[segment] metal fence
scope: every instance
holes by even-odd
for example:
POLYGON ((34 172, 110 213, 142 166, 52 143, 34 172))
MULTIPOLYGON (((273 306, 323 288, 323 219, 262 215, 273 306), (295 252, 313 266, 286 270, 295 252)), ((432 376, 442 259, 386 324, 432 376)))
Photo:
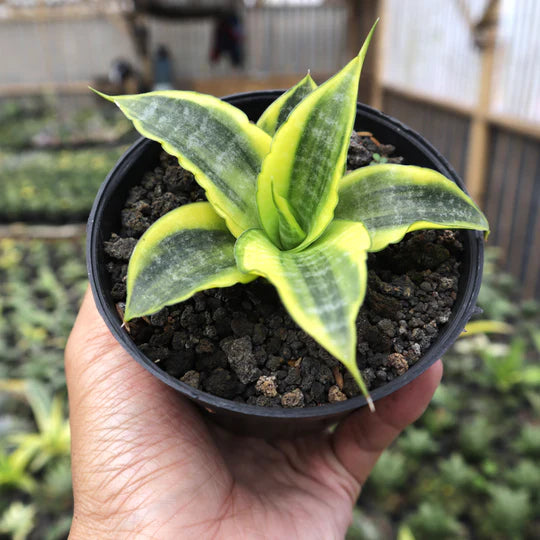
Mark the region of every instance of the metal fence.
POLYGON ((463 178, 465 173, 470 124, 470 117, 442 109, 434 105, 427 105, 423 102, 411 100, 387 90, 384 95, 384 101, 383 108, 386 113, 397 118, 422 134, 445 156, 459 175, 463 178))
MULTIPOLYGON (((383 83, 388 86, 397 87, 471 107, 476 106, 481 75, 481 51, 475 47, 470 25, 458 7, 460 1, 436 0, 385 0, 383 47, 385 51, 382 75, 383 83)), ((496 60, 491 78, 490 112, 532 122, 540 122, 540 3, 536 0, 500 0, 500 4, 495 52, 496 60)), ((473 20, 478 19, 488 0, 463 0, 473 20)))
MULTIPOLYGON (((33 20, 17 19, 0 20, 0 50, 12 53, 0 55, 0 92, 15 88, 43 86, 84 85, 99 75, 105 75, 114 59, 123 58, 137 66, 137 62, 126 26, 119 14, 102 14, 63 18, 52 11, 48 17, 33 20)), ((345 60, 347 10, 345 5, 260 7, 247 8, 242 11, 246 36, 246 59, 245 74, 252 76, 274 74, 303 73, 308 69, 325 74, 334 72, 345 60)), ((226 61, 214 65, 209 61, 214 21, 210 19, 190 19, 174 22, 149 18, 149 26, 151 51, 161 44, 167 46, 171 52, 174 74, 178 79, 209 78, 220 76, 231 70, 226 61)))
POLYGON ((540 123, 540 3, 536 0, 502 0, 501 5, 500 23, 497 35, 497 60, 493 74, 491 108, 494 113, 540 123))
POLYGON ((106 74, 113 60, 122 56, 134 64, 136 58, 127 35, 107 17, 98 16, 93 18, 37 21, 17 20, 0 21, 0 51, 5 51, 0 56, 0 89, 19 86, 56 85, 90 82, 95 76, 106 74))
POLYGON ((501 247, 501 264, 522 284, 523 297, 540 297, 540 114, 540 3, 535 0, 500 0, 498 21, 493 49, 482 50, 474 45, 471 22, 478 21, 489 0, 416 0, 412 1, 386 0, 384 4, 383 68, 382 75, 382 106, 384 110, 418 130, 437 146, 464 179, 485 211, 492 227, 489 244, 501 247), (463 7, 468 11, 469 20, 464 16, 463 7))
POLYGON ((345 61, 347 33, 347 9, 343 6, 323 6, 314 7, 285 7, 248 9, 245 14, 248 37, 247 42, 248 58, 247 67, 251 73, 302 73, 309 69, 315 72, 328 74, 332 73, 345 61))
POLYGON ((513 274, 522 285, 524 296, 540 298, 540 210, 540 140, 530 137, 519 135, 509 130, 493 126, 491 136, 491 157, 488 176, 489 181, 485 194, 483 204, 492 228, 490 244, 500 246, 503 256, 501 262, 504 268, 513 274))

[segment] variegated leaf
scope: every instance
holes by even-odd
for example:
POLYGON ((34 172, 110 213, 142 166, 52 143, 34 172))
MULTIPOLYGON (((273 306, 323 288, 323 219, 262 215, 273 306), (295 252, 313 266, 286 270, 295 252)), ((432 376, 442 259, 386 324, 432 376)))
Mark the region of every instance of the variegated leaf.
POLYGON ((358 56, 333 77, 320 86, 301 101, 293 110, 286 121, 275 134, 270 152, 265 159, 259 176, 257 198, 261 222, 267 234, 272 241, 286 250, 296 248, 301 249, 315 240, 324 230, 332 218, 337 201, 337 185, 342 176, 355 117, 359 77, 364 58, 374 29, 372 29, 358 56), (299 227, 279 223, 286 219, 286 214, 270 204, 272 191, 275 199, 279 197, 287 201, 291 213, 299 227), (288 234, 294 230, 303 231, 295 236, 288 234), (279 230, 286 230, 288 235, 281 235, 279 230))
POLYGON ((246 283, 253 280, 256 276, 243 273, 237 269, 234 254, 235 239, 228 230, 224 220, 216 214, 210 203, 202 202, 183 206, 166 214, 152 225, 139 240, 129 262, 127 280, 127 301, 125 315, 126 320, 154 313, 166 306, 185 300, 198 291, 216 287, 225 287, 240 283, 246 283))
POLYGON ((362 222, 368 230, 372 241, 370 251, 379 251, 389 244, 400 241, 407 232, 422 229, 469 229, 485 231, 489 230, 487 219, 472 200, 453 182, 434 170, 419 167, 393 164, 381 164, 358 169, 344 177, 339 188, 339 202, 335 211, 335 218, 362 222))
POLYGON ((332 222, 320 238, 307 248, 299 252, 279 250, 259 228, 247 231, 236 241, 235 254, 239 269, 265 277, 276 287, 284 305, 295 322, 346 366, 367 396, 367 392, 356 363, 356 318, 365 294, 367 273, 366 256, 370 243, 368 232, 361 224, 337 220, 332 222))
POLYGON ((299 103, 309 94, 318 87, 308 73, 301 81, 284 93, 271 104, 262 114, 257 123, 258 126, 272 137, 276 131, 285 121, 293 109, 299 103))
POLYGON ((111 96, 101 95, 117 105, 143 136, 159 142, 167 152, 177 157, 181 166, 193 173, 198 183, 205 189, 207 197, 219 214, 225 219, 230 230, 237 237, 246 229, 260 226, 255 198, 256 184, 262 161, 270 149, 271 139, 265 132, 250 122, 245 114, 235 107, 212 96, 184 91, 157 91, 139 95, 111 96))

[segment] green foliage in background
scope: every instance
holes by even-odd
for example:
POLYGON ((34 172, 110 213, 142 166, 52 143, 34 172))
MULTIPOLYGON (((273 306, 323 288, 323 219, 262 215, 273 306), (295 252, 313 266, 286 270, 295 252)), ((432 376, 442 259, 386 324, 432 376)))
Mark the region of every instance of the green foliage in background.
POLYGON ((102 141, 111 142, 125 136, 132 131, 130 123, 120 114, 107 108, 92 106, 91 102, 73 103, 66 108, 65 100, 52 95, 41 95, 0 101, 0 150, 8 150, 17 151, 46 146, 73 145, 102 141))
POLYGON ((98 107, 89 100, 75 96, 59 98, 52 95, 0 100, 0 217, 0 222, 23 221, 61 223, 68 221, 85 221, 98 188, 112 167, 136 135, 130 124, 119 111, 106 107, 98 107))
POLYGON ((110 170, 125 150, 125 145, 115 148, 50 151, 0 152, 0 175, 2 187, 0 191, 0 222, 19 221, 50 222, 85 221, 98 189, 110 170))
POLYGON ((19 242, 11 239, 0 239, 0 379, 34 379, 46 382, 54 391, 64 387, 63 361, 63 350, 81 297, 86 285, 86 273, 83 241, 46 242, 38 241, 19 242))
POLYGON ((52 540, 66 537, 71 522, 72 504, 69 425, 67 418, 67 399, 63 369, 63 350, 86 285, 86 275, 83 240, 46 242, 0 239, 0 411, 0 533, 15 539, 29 538, 52 540))

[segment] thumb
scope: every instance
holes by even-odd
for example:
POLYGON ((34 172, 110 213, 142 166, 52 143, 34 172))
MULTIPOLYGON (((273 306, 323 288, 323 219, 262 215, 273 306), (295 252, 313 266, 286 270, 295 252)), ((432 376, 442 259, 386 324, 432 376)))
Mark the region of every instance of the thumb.
POLYGON ((442 377, 442 362, 439 360, 421 375, 401 389, 377 402, 375 412, 370 412, 367 407, 353 414, 340 424, 334 434, 334 450, 337 457, 352 476, 362 485, 365 481, 381 454, 399 434, 403 429, 420 417, 427 407, 442 377))

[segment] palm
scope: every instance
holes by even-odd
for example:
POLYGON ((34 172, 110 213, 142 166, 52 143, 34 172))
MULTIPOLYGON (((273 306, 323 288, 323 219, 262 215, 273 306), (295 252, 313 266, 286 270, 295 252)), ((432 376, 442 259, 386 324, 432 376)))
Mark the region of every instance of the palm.
POLYGON ((362 411, 348 418, 334 433, 288 441, 269 442, 232 435, 217 427, 204 422, 196 408, 135 363, 114 340, 97 314, 91 296, 87 295, 66 351, 66 367, 70 397, 75 508, 73 537, 118 538, 122 535, 164 539, 182 537, 339 538, 343 536, 350 521, 352 508, 362 484, 380 453, 399 432, 423 411, 440 377, 440 366, 430 371, 392 397, 377 403, 377 414, 362 411), (398 399, 400 407, 391 407, 398 399))

